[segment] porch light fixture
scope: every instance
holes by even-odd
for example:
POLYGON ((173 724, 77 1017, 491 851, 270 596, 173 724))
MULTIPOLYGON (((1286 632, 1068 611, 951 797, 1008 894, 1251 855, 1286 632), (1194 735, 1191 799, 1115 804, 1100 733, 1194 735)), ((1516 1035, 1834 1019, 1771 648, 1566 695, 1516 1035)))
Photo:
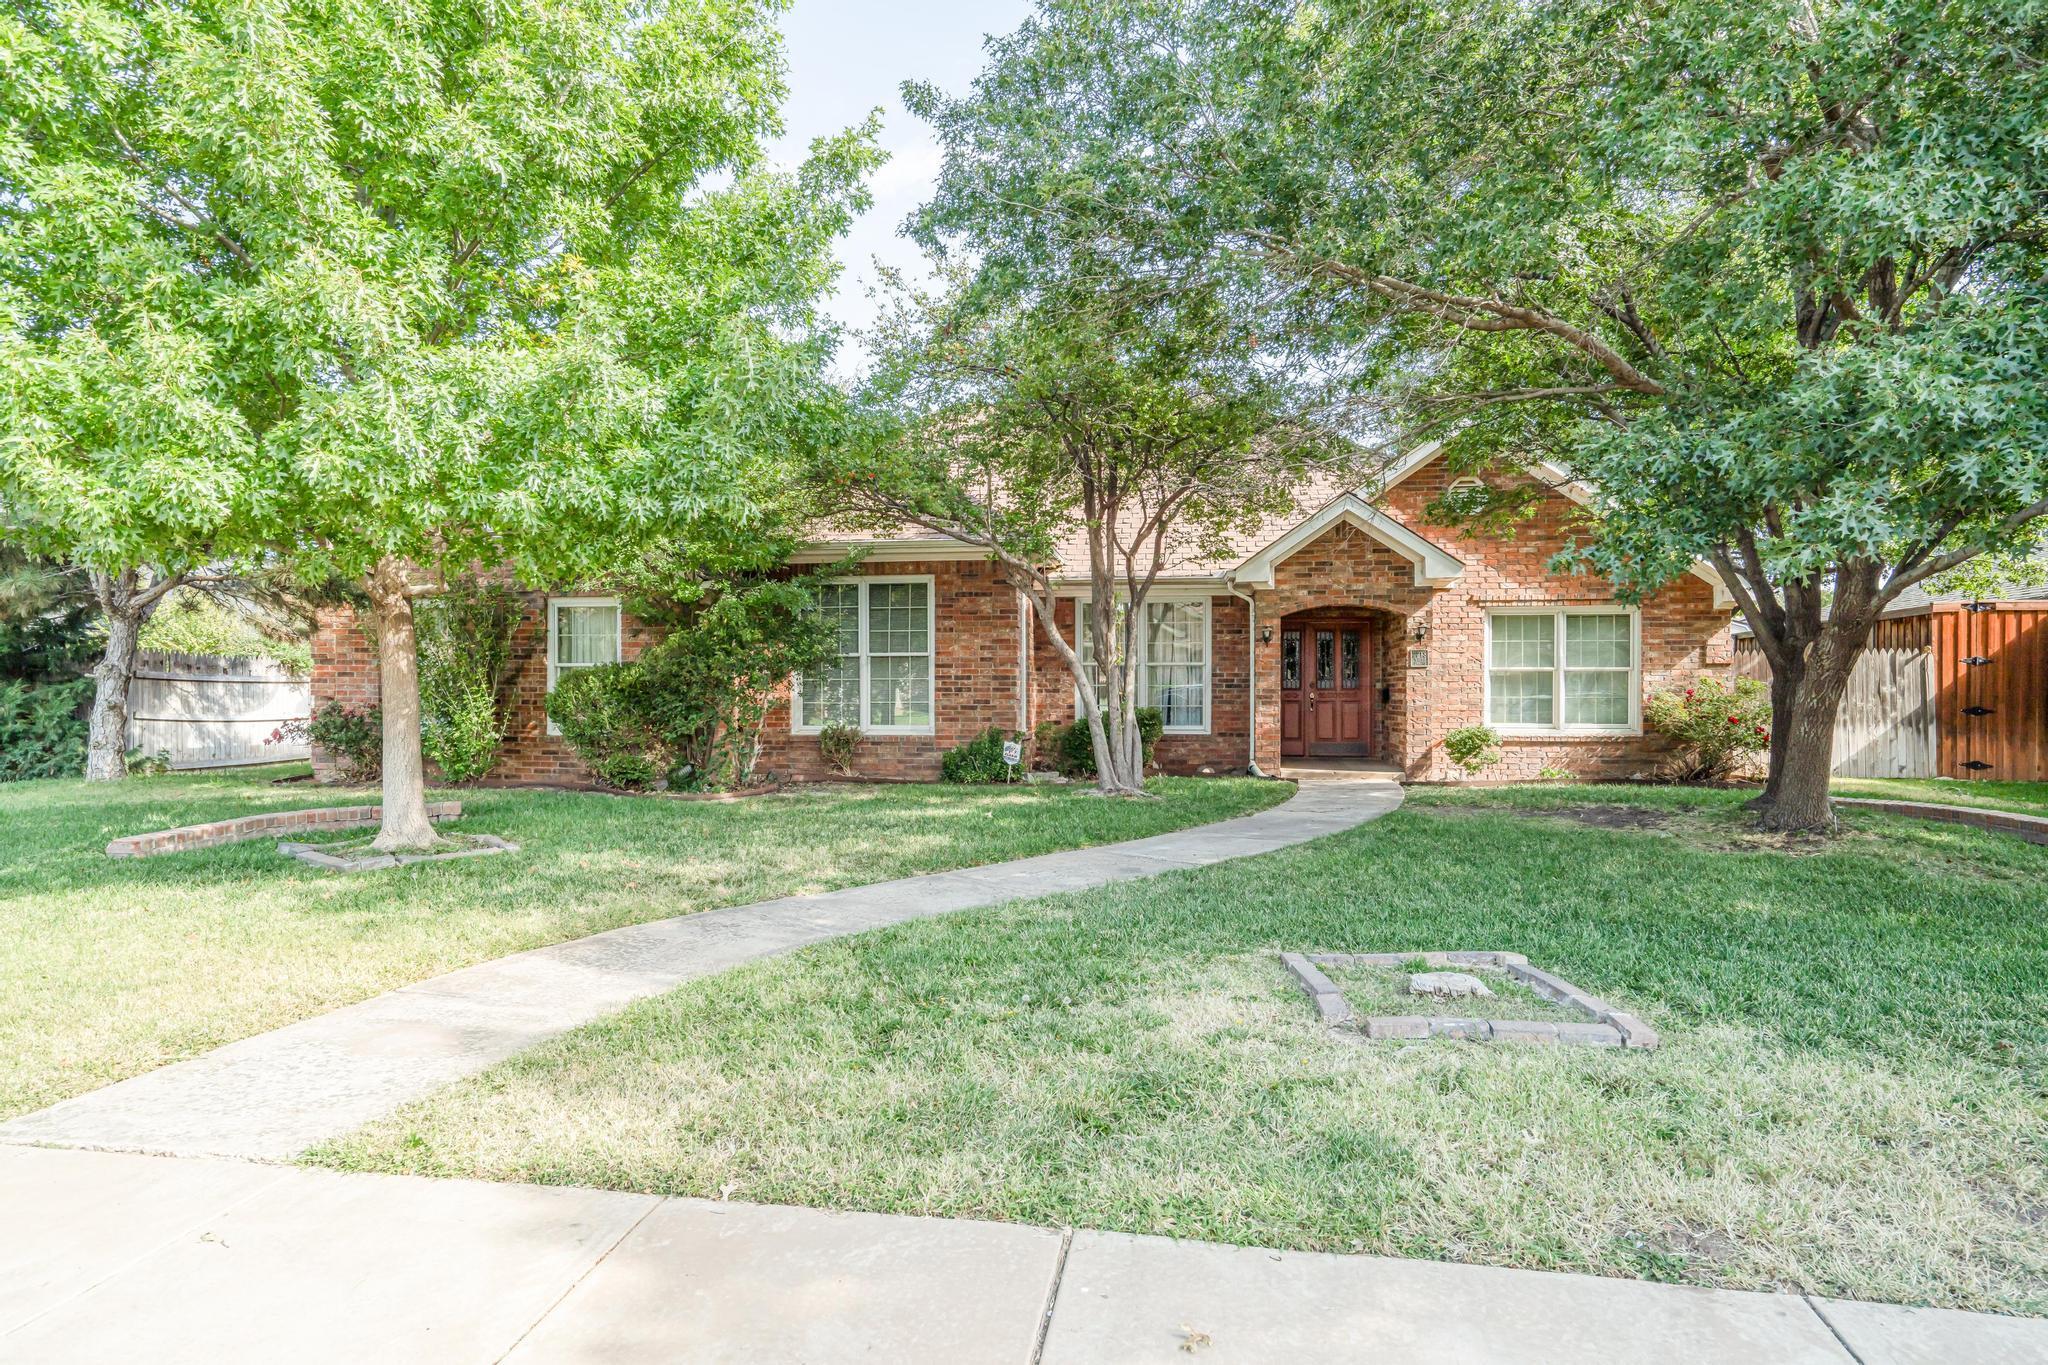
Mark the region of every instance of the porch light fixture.
POLYGON ((1272 644, 1274 632, 1270 624, 1261 624, 1258 635, 1258 642, 1263 646, 1272 644))
POLYGON ((1429 633, 1429 626, 1427 622, 1417 620, 1412 630, 1412 639, 1418 643, 1425 641, 1429 633))

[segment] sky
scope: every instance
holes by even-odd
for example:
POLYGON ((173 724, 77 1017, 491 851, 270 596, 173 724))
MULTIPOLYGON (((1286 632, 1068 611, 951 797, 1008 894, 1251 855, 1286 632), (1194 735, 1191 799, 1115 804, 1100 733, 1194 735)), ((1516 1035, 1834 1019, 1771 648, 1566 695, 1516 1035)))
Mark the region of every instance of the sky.
MULTIPOLYGON (((787 132, 774 149, 776 159, 787 166, 801 162, 812 139, 856 125, 875 107, 883 109, 882 145, 892 156, 873 178, 874 205, 839 244, 839 256, 844 268, 827 312, 850 329, 866 326, 875 314, 865 290, 875 279, 874 260, 916 271, 922 258, 915 246, 896 234, 903 221, 928 195, 939 167, 939 150, 929 128, 903 108, 899 87, 906 80, 930 81, 955 94, 965 90, 984 63, 984 35, 1013 30, 1033 9, 1028 0, 797 0, 783 21, 791 92, 784 111, 787 132)), ((839 358, 842 372, 859 368, 860 348, 850 337, 839 358)))

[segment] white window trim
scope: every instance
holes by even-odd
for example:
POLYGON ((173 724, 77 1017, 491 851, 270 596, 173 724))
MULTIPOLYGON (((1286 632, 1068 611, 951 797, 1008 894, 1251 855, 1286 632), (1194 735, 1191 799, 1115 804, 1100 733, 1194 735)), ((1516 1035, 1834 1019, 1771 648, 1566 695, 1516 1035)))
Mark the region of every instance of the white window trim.
MULTIPOLYGON (((617 614, 617 629, 614 636, 614 663, 622 662, 623 640, 623 614, 619 597, 550 597, 547 605, 546 665, 546 690, 550 696, 555 689, 558 676, 557 651, 558 609, 565 607, 611 607, 617 614)), ((551 717, 546 721, 545 732, 552 737, 559 737, 562 731, 551 717)))
MULTIPOLYGON (((1156 589, 1147 595, 1145 604, 1203 602, 1206 632, 1203 668, 1203 723, 1199 726, 1167 726, 1162 733, 1174 735, 1210 735, 1213 730, 1213 703, 1215 614, 1213 594, 1197 589, 1156 589)), ((1136 635, 1141 656, 1139 663, 1139 685, 1141 698, 1145 695, 1150 667, 1148 633, 1141 629, 1136 635)), ((1092 594, 1075 594, 1075 616, 1071 646, 1079 654, 1082 614, 1092 602, 1092 594)), ((1074 702, 1077 718, 1080 713, 1079 689, 1075 687, 1074 702)))
POLYGON ((1637 736, 1642 734, 1642 674, 1640 609, 1617 603, 1612 605, 1536 606, 1505 605, 1485 608, 1482 644, 1482 717, 1487 725, 1503 736, 1637 736), (1626 614, 1630 621, 1629 722, 1621 725, 1563 724, 1565 657, 1564 618, 1574 615, 1613 615, 1626 614), (1553 721, 1550 725, 1497 724, 1492 721, 1492 643, 1494 618, 1509 615, 1553 617, 1554 643, 1552 710, 1553 721))
MULTIPOLYGON (((862 585, 858 594, 859 720, 858 729, 867 736, 934 736, 939 702, 937 683, 936 584, 934 575, 861 575, 830 580, 833 585, 862 585), (869 648, 869 584, 920 583, 926 585, 928 691, 931 721, 921 726, 878 726, 866 724, 870 703, 871 654, 869 648)), ((791 734, 817 736, 824 724, 808 724, 803 715, 803 686, 801 674, 792 675, 790 698, 791 734)))

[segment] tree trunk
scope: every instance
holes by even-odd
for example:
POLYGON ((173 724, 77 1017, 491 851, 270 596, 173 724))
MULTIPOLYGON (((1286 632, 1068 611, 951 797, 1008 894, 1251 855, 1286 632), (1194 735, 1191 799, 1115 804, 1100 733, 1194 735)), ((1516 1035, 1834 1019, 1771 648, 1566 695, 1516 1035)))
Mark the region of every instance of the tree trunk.
POLYGON ((1769 681, 1771 704, 1771 732, 1767 757, 1767 775, 1764 791, 1749 803, 1751 809, 1761 811, 1775 804, 1781 787, 1793 716, 1805 671, 1805 660, 1801 656, 1785 669, 1773 668, 1769 681))
POLYGON ((417 851, 432 847, 436 837, 426 810, 415 617, 403 564, 388 558, 377 565, 367 584, 377 628, 382 726, 382 807, 379 831, 372 848, 383 853, 417 851))
POLYGON ((1776 708, 1780 701, 1774 684, 1772 776, 1759 817, 1761 828, 1777 832, 1828 831, 1835 825, 1829 793, 1835 724, 1853 666, 1869 629, 1831 623, 1812 647, 1807 663, 1793 683, 1786 720, 1781 728, 1776 708))
POLYGON ((134 606, 131 593, 107 596, 104 611, 107 633, 106 651, 94 669, 96 688, 91 711, 85 779, 90 782, 122 781, 126 776, 128 706, 140 631, 148 615, 148 608, 134 606))

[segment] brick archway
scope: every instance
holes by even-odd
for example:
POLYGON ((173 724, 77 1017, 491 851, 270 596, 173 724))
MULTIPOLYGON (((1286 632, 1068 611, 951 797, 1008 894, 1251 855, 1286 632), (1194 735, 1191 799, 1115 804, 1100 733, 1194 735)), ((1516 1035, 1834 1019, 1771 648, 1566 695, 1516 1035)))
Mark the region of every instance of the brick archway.
POLYGON ((1271 639, 1254 642, 1253 665, 1258 763, 1263 771, 1275 772, 1283 765, 1281 676, 1284 622, 1306 623, 1343 617, 1372 622, 1375 638, 1375 686, 1385 688, 1383 701, 1375 697, 1373 758, 1407 767, 1409 760, 1409 662, 1407 654, 1415 624, 1427 620, 1429 605, 1440 589, 1415 584, 1415 565, 1382 542, 1342 522, 1274 567, 1274 587, 1254 594, 1260 624, 1271 629, 1271 639))

